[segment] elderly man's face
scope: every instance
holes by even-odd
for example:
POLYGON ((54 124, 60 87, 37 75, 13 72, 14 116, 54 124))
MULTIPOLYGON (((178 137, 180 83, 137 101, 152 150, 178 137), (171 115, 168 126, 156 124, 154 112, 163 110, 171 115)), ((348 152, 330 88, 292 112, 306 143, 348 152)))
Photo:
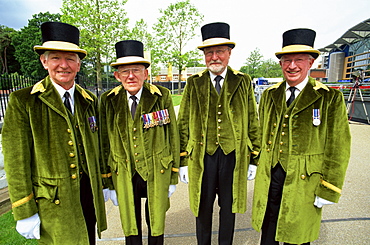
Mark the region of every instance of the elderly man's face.
POLYGON ((40 59, 43 66, 48 72, 52 80, 67 90, 73 86, 75 77, 76 77, 77 73, 80 69, 80 60, 77 54, 72 52, 54 51, 50 51, 45 54, 41 54, 40 59))
POLYGON ((219 75, 227 68, 229 61, 231 53, 231 48, 225 45, 223 46, 217 46, 204 48, 203 53, 204 51, 206 65, 209 70, 215 75, 219 75))
POLYGON ((135 65, 122 65, 118 67, 118 71, 114 71, 114 75, 117 80, 122 83, 123 87, 132 95, 136 95, 143 85, 145 80, 148 78, 148 70, 144 67, 146 66, 142 65, 137 64, 135 65))
POLYGON ((280 60, 280 65, 282 69, 282 71, 287 82, 290 86, 295 86, 302 82, 307 76, 309 70, 314 62, 314 59, 307 54, 301 54, 297 53, 299 54, 289 54, 283 55, 281 59, 280 60))

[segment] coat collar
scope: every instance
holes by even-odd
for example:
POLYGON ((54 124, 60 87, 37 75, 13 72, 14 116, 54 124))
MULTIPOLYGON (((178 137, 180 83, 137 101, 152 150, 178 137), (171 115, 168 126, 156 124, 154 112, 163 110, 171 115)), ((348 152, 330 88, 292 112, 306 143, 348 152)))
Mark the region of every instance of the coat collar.
MULTIPOLYGON (((59 94, 54 86, 51 81, 49 76, 48 76, 34 85, 31 91, 31 94, 35 94, 40 93, 38 96, 42 101, 55 111, 63 116, 68 116, 67 111, 63 104, 59 94)), ((75 103, 79 103, 79 107, 80 105, 83 113, 84 113, 94 100, 82 87, 76 84, 75 97, 76 100, 75 103)))
MULTIPOLYGON (((295 114, 303 110, 309 106, 323 96, 319 91, 321 89, 329 91, 329 88, 325 85, 317 81, 310 76, 308 82, 305 87, 296 99, 297 101, 292 110, 292 114, 295 114)), ((285 96, 286 81, 284 81, 274 85, 269 88, 271 92, 271 97, 279 114, 286 108, 285 96)))

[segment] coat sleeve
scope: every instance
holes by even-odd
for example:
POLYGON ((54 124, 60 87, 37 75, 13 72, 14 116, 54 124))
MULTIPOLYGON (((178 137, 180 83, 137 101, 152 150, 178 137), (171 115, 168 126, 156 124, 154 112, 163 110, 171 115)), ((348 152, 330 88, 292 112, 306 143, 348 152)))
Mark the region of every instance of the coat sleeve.
POLYGON ((329 105, 328 111, 329 113, 328 117, 327 134, 324 152, 324 161, 322 169, 322 177, 321 182, 318 187, 315 194, 320 197, 333 202, 338 202, 341 194, 341 189, 343 185, 346 171, 348 164, 350 155, 351 139, 349 126, 343 94, 337 90, 336 93, 329 105))
POLYGON ((31 169, 33 164, 32 160, 33 144, 33 139, 31 130, 30 119, 28 115, 26 105, 22 103, 15 93, 10 94, 10 100, 7 108, 2 131, 2 143, 4 158, 4 165, 7 176, 8 186, 14 217, 17 220, 28 218, 38 212, 38 210, 34 196, 32 182, 31 169))
POLYGON ((100 155, 101 171, 102 175, 103 187, 104 188, 114 189, 113 185, 111 169, 108 165, 108 159, 110 150, 108 133, 107 129, 106 108, 105 101, 106 103, 106 96, 102 95, 99 100, 99 133, 100 151, 100 155))
POLYGON ((187 148, 189 139, 189 123, 190 113, 189 115, 190 109, 190 96, 192 84, 191 82, 191 78, 189 78, 185 87, 180 106, 178 117, 179 136, 180 138, 180 165, 181 167, 185 166, 189 166, 187 161, 189 152, 187 152, 187 148))
POLYGON ((176 116, 175 112, 171 95, 168 92, 168 96, 166 100, 165 108, 168 108, 169 114, 171 119, 171 123, 169 125, 169 135, 170 133, 169 142, 170 146, 172 155, 173 157, 172 172, 171 177, 171 185, 177 184, 178 182, 178 174, 180 163, 180 157, 179 153, 180 149, 179 134, 177 125, 176 116))
POLYGON ((251 83, 251 79, 249 75, 246 75, 247 79, 246 80, 248 83, 248 95, 249 93, 248 100, 248 111, 249 115, 248 116, 249 120, 248 131, 248 136, 252 144, 253 148, 251 152, 251 164, 257 165, 258 158, 260 149, 260 130, 257 109, 254 93, 252 84, 251 83))

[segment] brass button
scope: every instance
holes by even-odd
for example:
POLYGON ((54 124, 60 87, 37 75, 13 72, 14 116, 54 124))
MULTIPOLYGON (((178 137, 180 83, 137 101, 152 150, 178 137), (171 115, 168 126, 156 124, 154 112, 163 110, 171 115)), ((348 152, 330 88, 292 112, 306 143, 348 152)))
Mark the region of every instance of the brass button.
POLYGON ((219 145, 219 142, 214 143, 217 145, 219 145))
POLYGON ((272 143, 272 141, 268 141, 268 144, 271 145, 272 143))
POLYGON ((270 149, 269 148, 265 151, 270 152, 270 149))
POLYGON ((204 134, 202 132, 201 137, 204 137, 204 134))
POLYGON ((278 125, 275 123, 272 125, 275 127, 278 125))
POLYGON ((282 151, 284 150, 279 150, 280 153, 284 152, 282 151))
POLYGON ((76 169, 76 165, 74 164, 70 164, 70 168, 74 169, 75 167, 76 169))
POLYGON ((218 119, 218 122, 221 123, 223 121, 220 119, 218 119))
POLYGON ((70 133, 72 132, 71 129, 67 129, 67 132, 70 133))
POLYGON ((72 146, 73 145, 73 141, 68 141, 68 145, 72 146))
POLYGON ((134 135, 133 140, 136 140, 138 138, 135 136, 134 135))
POLYGON ((133 131, 136 132, 137 130, 137 128, 133 128, 133 131))
POLYGON ((163 173, 166 171, 162 169, 162 170, 159 172, 163 174, 163 173))
POLYGON ((134 153, 135 156, 138 156, 138 153, 134 153))
POLYGON ((135 160, 136 163, 140 162, 138 161, 140 160, 135 160))
POLYGON ((203 142, 198 143, 201 145, 203 145, 203 142))
POLYGON ((217 106, 220 108, 223 106, 220 104, 217 106))
POLYGON ((73 153, 69 153, 69 155, 71 158, 75 157, 75 154, 73 153))
POLYGON ((289 115, 286 114, 284 117, 287 118, 289 118, 289 115))
POLYGON ((221 115, 223 113, 219 112, 218 111, 218 115, 221 115))
POLYGON ((221 128, 221 126, 218 126, 219 131, 221 128))
POLYGON ((306 176, 302 174, 301 177, 302 181, 303 180, 307 177, 306 176))
POLYGON ((283 137, 285 134, 285 132, 282 132, 283 137))
POLYGON ((127 158, 126 161, 127 164, 129 162, 127 158))
POLYGON ((77 128, 79 128, 79 125, 74 126, 77 128))
POLYGON ((119 172, 117 170, 116 175, 119 175, 119 172))
POLYGON ((76 179, 77 178, 77 174, 72 174, 71 177, 72 179, 76 179))
POLYGON ((219 137, 222 135, 218 134, 218 138, 219 137))
POLYGON ((281 141, 280 144, 281 145, 285 144, 281 141))
POLYGON ((60 200, 58 199, 57 199, 53 202, 57 205, 61 204, 60 203, 60 200))
POLYGON ((134 148, 137 148, 138 146, 139 145, 134 145, 134 148))
POLYGON ((274 135, 274 132, 271 132, 271 135, 274 135))
POLYGON ((286 124, 284 122, 283 127, 286 127, 286 124))

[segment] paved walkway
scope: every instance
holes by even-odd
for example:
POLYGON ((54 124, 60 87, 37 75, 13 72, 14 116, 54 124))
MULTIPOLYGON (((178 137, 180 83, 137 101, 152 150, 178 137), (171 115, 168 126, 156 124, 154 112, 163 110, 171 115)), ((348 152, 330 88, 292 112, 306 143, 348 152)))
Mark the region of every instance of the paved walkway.
MULTIPOLYGON (((350 126, 352 134, 352 152, 345 183, 340 201, 338 204, 323 207, 323 218, 319 240, 310 244, 315 245, 329 245, 370 244, 370 155, 369 151, 370 141, 370 125, 368 125, 351 122, 350 126)), ((165 244, 170 245, 187 245, 196 244, 195 229, 195 219, 189 208, 187 185, 179 183, 176 191, 171 198, 171 207, 167 213, 165 235, 165 244)), ((260 234, 252 229, 250 221, 251 213, 251 199, 253 192, 253 187, 254 181, 250 181, 248 187, 248 211, 244 214, 237 214, 236 219, 234 242, 235 245, 254 245, 259 244, 259 238, 260 234)), ((108 225, 108 230, 102 233, 102 239, 98 240, 97 244, 102 245, 125 244, 124 237, 121 227, 118 207, 113 206, 110 201, 106 202, 108 225)), ((214 232, 212 244, 217 244, 218 215, 218 206, 215 204, 214 221, 214 232)), ((148 233, 144 224, 144 235, 148 233)), ((144 244, 148 244, 145 240, 144 244)))

